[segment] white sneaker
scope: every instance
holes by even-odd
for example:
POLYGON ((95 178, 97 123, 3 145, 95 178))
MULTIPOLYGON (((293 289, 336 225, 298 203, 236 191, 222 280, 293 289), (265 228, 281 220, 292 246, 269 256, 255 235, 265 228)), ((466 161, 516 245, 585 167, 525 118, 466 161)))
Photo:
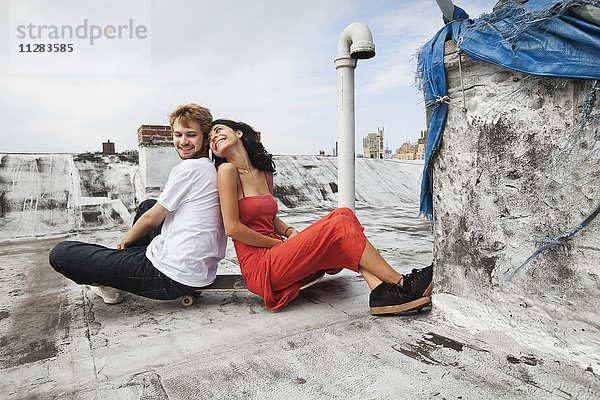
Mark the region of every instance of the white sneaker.
POLYGON ((123 301, 123 295, 122 291, 117 289, 105 286, 92 286, 92 292, 101 297, 106 304, 117 304, 123 301))

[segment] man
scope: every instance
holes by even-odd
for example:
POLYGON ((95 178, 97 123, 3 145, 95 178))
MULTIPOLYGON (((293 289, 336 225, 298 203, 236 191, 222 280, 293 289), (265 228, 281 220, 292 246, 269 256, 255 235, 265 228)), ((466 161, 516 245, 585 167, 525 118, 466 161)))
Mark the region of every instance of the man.
POLYGON ((208 156, 208 135, 212 121, 212 116, 209 110, 194 104, 180 106, 170 115, 169 122, 172 129, 174 146, 182 162, 172 169, 164 190, 156 201, 145 201, 140 206, 132 227, 113 250, 103 246, 74 241, 61 242, 49 254, 49 262, 54 269, 77 283, 93 285, 94 292, 103 298, 105 303, 114 304, 122 301, 122 290, 153 299, 174 299, 190 293, 197 288, 211 284, 216 276, 218 262, 224 258, 227 240, 224 230, 220 211, 215 168, 208 156))

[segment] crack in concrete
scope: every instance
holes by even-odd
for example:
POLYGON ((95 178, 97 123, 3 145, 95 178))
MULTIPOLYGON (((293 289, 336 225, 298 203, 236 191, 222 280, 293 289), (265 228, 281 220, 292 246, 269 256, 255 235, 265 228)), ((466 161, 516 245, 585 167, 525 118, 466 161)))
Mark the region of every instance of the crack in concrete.
POLYGON ((95 380, 99 382, 98 375, 98 371, 97 369, 93 346, 91 340, 92 333, 90 327, 90 321, 88 315, 87 303, 90 307, 90 314, 92 306, 91 302, 86 302, 87 297, 85 291, 85 286, 82 286, 81 290, 82 300, 82 308, 85 325, 86 331, 85 335, 87 339, 90 352, 90 357, 92 361, 93 371, 95 380))

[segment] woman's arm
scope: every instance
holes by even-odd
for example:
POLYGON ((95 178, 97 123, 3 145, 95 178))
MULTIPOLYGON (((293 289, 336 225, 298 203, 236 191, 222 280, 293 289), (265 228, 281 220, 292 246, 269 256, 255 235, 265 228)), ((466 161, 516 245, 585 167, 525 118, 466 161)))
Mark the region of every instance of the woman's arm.
MULTIPOLYGON (((299 232, 294 228, 289 226, 276 216, 273 221, 274 229, 276 233, 289 239, 290 238, 296 236, 299 232)), ((268 173, 267 176, 269 187, 273 189, 273 173, 268 173)), ((271 190, 272 195, 272 189, 271 190)))
POLYGON ((155 205, 143 214, 141 216, 121 240, 117 246, 117 249, 127 248, 131 244, 147 234, 153 229, 157 228, 163 221, 169 211, 158 203, 155 204, 155 205))
POLYGON ((274 228, 276 233, 277 233, 288 238, 288 239, 293 237, 296 236, 299 232, 294 228, 290 226, 289 226, 276 216, 273 221, 274 228))
POLYGON ((270 248, 282 243, 281 241, 261 234, 255 231, 243 224, 239 221, 238 194, 237 181, 238 178, 235 166, 230 163, 225 163, 220 165, 217 174, 217 181, 220 199, 221 209, 226 234, 234 239, 245 243, 252 246, 270 248))

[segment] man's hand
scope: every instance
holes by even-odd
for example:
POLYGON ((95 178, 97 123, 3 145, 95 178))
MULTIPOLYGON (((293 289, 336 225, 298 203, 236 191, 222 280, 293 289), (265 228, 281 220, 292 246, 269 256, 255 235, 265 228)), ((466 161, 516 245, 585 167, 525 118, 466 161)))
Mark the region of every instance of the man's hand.
POLYGON ((146 235, 153 229, 157 228, 163 221, 165 217, 169 212, 168 210, 163 207, 157 202, 153 207, 143 214, 121 240, 117 246, 117 249, 123 249, 129 247, 130 244, 135 242, 146 235))

